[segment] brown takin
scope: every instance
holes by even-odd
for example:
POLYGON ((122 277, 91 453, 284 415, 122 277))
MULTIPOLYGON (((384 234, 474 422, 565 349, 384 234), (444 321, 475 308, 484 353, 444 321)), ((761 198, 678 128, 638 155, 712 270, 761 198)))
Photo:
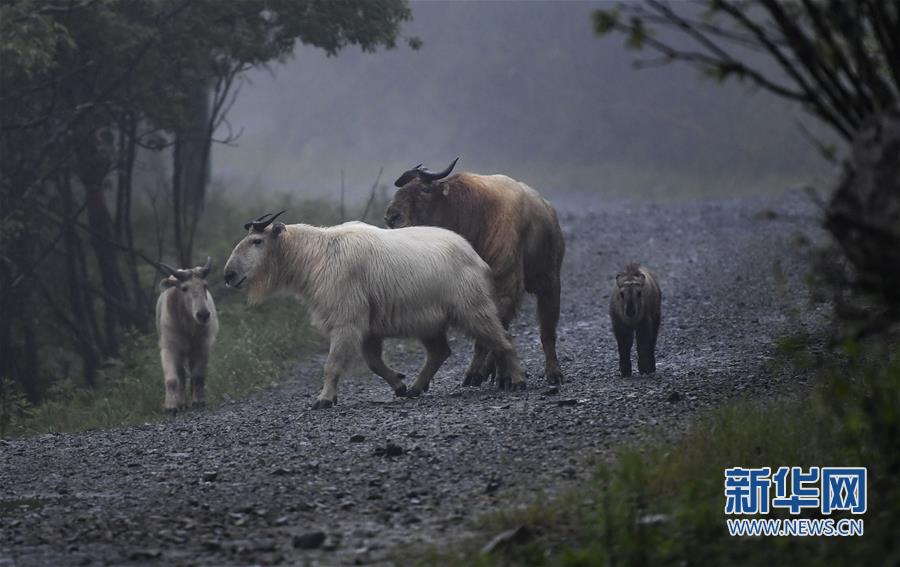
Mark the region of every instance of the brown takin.
POLYGON ((609 310, 612 326, 618 345, 620 373, 624 378, 632 375, 631 350, 635 335, 637 340, 638 368, 641 374, 655 373, 655 349, 661 317, 661 291, 654 277, 647 269, 636 264, 630 264, 617 276, 611 292, 609 310))
MULTIPOLYGON (((504 175, 482 175, 471 173, 459 173, 448 177, 459 157, 446 170, 436 173, 418 166, 402 174, 394 184, 399 187, 385 213, 385 222, 391 229, 425 224, 451 230, 465 237, 492 270, 495 298, 502 323, 507 328, 514 317, 525 291, 537 296, 537 311, 545 360, 545 379, 552 384, 561 383, 563 378, 556 352, 556 334, 560 308, 560 272, 565 249, 564 241, 555 209, 531 187, 504 175)), ((494 355, 482 344, 476 343, 474 356, 466 373, 464 385, 478 385, 494 372, 494 355)))
POLYGON ((159 345, 165 385, 165 410, 173 412, 187 405, 186 386, 188 369, 191 376, 191 403, 195 406, 203 405, 206 371, 210 351, 216 339, 219 326, 215 304, 207 286, 206 278, 211 268, 211 259, 207 258, 205 265, 191 269, 174 269, 161 263, 158 268, 169 276, 160 282, 161 293, 156 304, 156 324, 159 337, 159 345))

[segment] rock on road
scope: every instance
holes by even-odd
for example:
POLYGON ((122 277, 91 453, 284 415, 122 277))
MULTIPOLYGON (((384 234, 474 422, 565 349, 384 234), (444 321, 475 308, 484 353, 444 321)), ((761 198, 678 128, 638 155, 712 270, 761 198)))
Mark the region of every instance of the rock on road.
MULTIPOLYGON (((796 233, 816 233, 815 211, 797 192, 779 196, 723 199, 659 205, 617 203, 589 212, 561 212, 567 244, 558 350, 567 381, 556 395, 548 391, 541 375, 543 360, 530 297, 511 331, 529 374, 529 390, 505 394, 488 385, 464 389, 460 383, 472 347, 460 337, 450 341, 454 351, 422 399, 395 399, 387 384, 360 367, 341 381, 338 407, 314 412, 309 409, 321 385, 321 357, 296 364, 288 384, 229 405, 137 427, 0 441, 0 564, 35 565, 154 563, 162 564, 341 563, 384 561, 393 550, 465 536, 476 516, 559 490, 590 475, 589 461, 608 454, 611 448, 646 431, 678 431, 705 409, 738 396, 762 396, 775 386, 763 367, 773 354, 772 343, 788 322, 788 310, 802 304, 804 265, 793 243, 796 233), (619 378, 616 349, 605 308, 614 273, 631 260, 643 263, 656 273, 664 294, 656 377, 619 378)), ((385 350, 390 362, 411 377, 425 358, 411 343, 394 342, 385 350)))

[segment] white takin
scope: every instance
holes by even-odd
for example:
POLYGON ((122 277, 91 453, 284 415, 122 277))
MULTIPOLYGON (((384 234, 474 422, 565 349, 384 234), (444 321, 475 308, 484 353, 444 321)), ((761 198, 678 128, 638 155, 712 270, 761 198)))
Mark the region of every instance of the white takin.
POLYGON ((524 388, 524 374, 517 355, 499 319, 493 296, 490 269, 462 236, 436 227, 421 227, 387 230, 356 221, 324 228, 301 224, 287 225, 274 221, 281 214, 268 214, 244 225, 250 232, 236 246, 224 268, 226 284, 238 288, 246 284, 250 303, 258 302, 274 294, 288 294, 299 298, 309 307, 313 324, 330 337, 330 348, 324 371, 324 385, 313 408, 328 408, 337 402, 337 381, 360 351, 372 372, 384 378, 398 396, 416 397, 428 389, 432 377, 450 354, 446 333, 449 327, 457 328, 498 353, 501 387, 524 388), (392 337, 418 338, 428 352, 425 364, 409 390, 403 382, 403 375, 388 367, 382 359, 382 339, 392 337))
POLYGON ((189 269, 174 269, 163 264, 158 265, 168 276, 159 283, 162 290, 156 305, 156 322, 165 387, 165 409, 171 413, 188 405, 186 393, 187 371, 191 377, 191 401, 194 406, 204 405, 204 390, 207 365, 210 353, 218 332, 218 317, 213 299, 208 290, 206 279, 211 266, 211 259, 207 258, 205 266, 189 269))

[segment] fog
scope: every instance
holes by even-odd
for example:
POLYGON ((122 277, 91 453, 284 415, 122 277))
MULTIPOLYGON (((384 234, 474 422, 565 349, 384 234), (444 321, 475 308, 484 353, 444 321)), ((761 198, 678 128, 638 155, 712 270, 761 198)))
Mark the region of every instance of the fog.
POLYGON ((621 37, 598 38, 592 33, 591 11, 604 3, 413 2, 413 20, 404 25, 403 35, 420 37, 425 45, 416 52, 401 41, 396 50, 364 53, 352 46, 333 58, 309 46, 298 46, 292 60, 250 73, 229 116, 232 130, 243 132, 233 147, 217 146, 213 156, 213 177, 231 190, 289 192, 310 197, 337 195, 343 169, 350 198, 370 187, 380 167, 386 168, 382 182, 391 183, 402 171, 421 162, 436 170, 461 155, 460 169, 486 173, 505 172, 547 192, 574 191, 611 196, 652 196, 782 190, 803 180, 825 165, 795 125, 800 113, 774 97, 739 84, 720 85, 682 64, 635 70, 633 60, 651 56, 626 49, 621 37))

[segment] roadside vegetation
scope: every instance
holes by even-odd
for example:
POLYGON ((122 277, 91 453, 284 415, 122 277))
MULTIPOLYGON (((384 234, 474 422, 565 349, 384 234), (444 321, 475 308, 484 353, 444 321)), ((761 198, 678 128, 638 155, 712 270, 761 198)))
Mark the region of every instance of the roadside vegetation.
MULTIPOLYGON (((220 333, 210 361, 207 383, 207 406, 212 407, 238 399, 261 389, 278 385, 290 363, 327 346, 321 335, 311 328, 302 304, 291 298, 276 298, 257 306, 247 306, 245 293, 224 287, 221 270, 233 246, 244 234, 243 223, 266 212, 288 209, 288 221, 327 225, 342 222, 339 205, 322 201, 302 201, 289 195, 257 201, 222 196, 228 192, 215 187, 209 200, 206 221, 198 227, 198 252, 213 257, 213 268, 208 281, 220 316, 220 333)), ((155 333, 152 329, 148 334, 134 330, 124 335, 119 355, 106 360, 98 372, 97 380, 93 387, 86 387, 75 370, 70 370, 64 356, 53 366, 61 378, 52 384, 41 404, 30 404, 12 381, 6 380, 0 385, 0 436, 24 436, 52 432, 69 432, 147 422, 164 418, 162 373, 155 333)), ((352 218, 366 218, 372 223, 384 208, 383 192, 376 194, 374 190, 366 212, 361 204, 350 207, 344 214, 352 218)), ((155 284, 163 277, 147 267, 141 278, 152 283, 147 295, 159 294, 155 284)), ((151 219, 137 218, 136 224, 151 223, 151 219)), ((151 215, 150 209, 140 209, 142 214, 151 215)))
MULTIPOLYGON (((900 349, 881 342, 843 344, 842 353, 824 360, 812 357, 805 342, 793 338, 782 343, 783 364, 772 373, 810 374, 818 385, 781 400, 747 400, 728 405, 700 420, 682 437, 626 447, 596 469, 590 481, 573 488, 554 501, 538 501, 523 509, 511 509, 478 519, 475 531, 484 535, 452 548, 435 548, 418 557, 418 564, 475 565, 548 565, 571 566, 630 565, 754 565, 777 564, 804 565, 875 565, 896 563, 898 550, 895 530, 900 517, 900 415, 900 349), (729 467, 828 466, 868 466, 868 507, 864 537, 730 537, 725 523, 724 470, 729 467), (486 550, 493 537, 508 531, 509 539, 486 550)), ((788 517, 786 513, 765 517, 788 517)), ((801 517, 817 517, 804 512, 801 517)))
MULTIPOLYGON (((147 377, 156 373, 152 359, 158 261, 179 267, 195 266, 210 254, 219 267, 248 217, 256 218, 265 204, 253 190, 232 201, 221 200, 221 188, 210 187, 212 144, 235 142, 241 131, 233 131, 227 117, 248 72, 286 60, 299 42, 334 56, 348 46, 369 52, 403 43, 415 50, 421 40, 400 35, 400 25, 413 17, 405 0, 353 1, 315 5, 303 2, 244 0, 237 2, 162 0, 155 2, 53 2, 27 0, 0 4, 0 327, 0 435, 12 431, 68 430, 140 420, 156 411, 147 377)), ((224 327, 213 369, 211 393, 226 395, 270 381, 280 353, 306 332, 290 323, 297 310, 272 307, 256 316, 219 290, 224 327)), ((309 216, 292 209, 294 217, 317 222, 333 222, 332 208, 310 205, 309 216)))
MULTIPOLYGON (((19 406, 6 428, 6 435, 29 435, 52 432, 68 432, 119 426, 157 420, 165 418, 162 403, 162 372, 155 334, 132 333, 124 340, 120 357, 107 361, 99 373, 95 388, 85 388, 70 380, 59 381, 48 392, 43 403, 35 406, 19 406)), ((207 390, 207 406, 212 407, 238 399, 260 389, 277 385, 286 365, 321 344, 316 335, 308 326, 303 309, 294 301, 283 299, 257 307, 241 305, 242 298, 230 297, 217 305, 222 328, 208 368, 207 390)))
MULTIPOLYGON (((652 65, 682 62, 719 81, 738 80, 802 105, 850 149, 835 188, 822 203, 823 225, 832 237, 808 268, 813 301, 829 304, 833 316, 827 336, 811 338, 797 335, 781 341, 782 367, 769 370, 808 377, 814 385, 786 398, 739 401, 697 422, 685 436, 626 448, 596 470, 591 480, 558 499, 486 518, 479 532, 486 536, 453 549, 435 550, 423 564, 538 565, 896 565, 900 560, 900 543, 896 536, 900 512, 900 216, 900 59, 895 29, 900 29, 900 4, 893 2, 739 2, 728 0, 690 4, 647 0, 601 8, 594 13, 594 27, 599 35, 617 34, 645 57, 637 64, 652 65), (731 537, 726 528, 724 470, 733 467, 821 466, 868 467, 865 535, 858 537, 731 537), (759 65, 767 57, 780 73, 759 65), (506 537, 492 540, 503 529, 506 537)), ((825 158, 836 161, 837 148, 815 140, 825 158)))

